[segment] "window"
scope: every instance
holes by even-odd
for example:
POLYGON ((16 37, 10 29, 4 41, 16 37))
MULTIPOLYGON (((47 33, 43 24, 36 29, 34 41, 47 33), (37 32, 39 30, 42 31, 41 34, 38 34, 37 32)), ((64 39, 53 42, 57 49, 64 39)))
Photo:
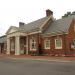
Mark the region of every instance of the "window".
POLYGON ((30 50, 36 50, 36 42, 35 38, 31 38, 33 39, 30 39, 30 50))
POLYGON ((50 41, 51 40, 47 39, 44 41, 44 45, 45 49, 50 49, 50 41))
POLYGON ((62 39, 58 38, 59 39, 55 39, 55 49, 62 49, 62 39))
POLYGON ((73 40, 71 44, 71 49, 75 49, 75 40, 73 40))

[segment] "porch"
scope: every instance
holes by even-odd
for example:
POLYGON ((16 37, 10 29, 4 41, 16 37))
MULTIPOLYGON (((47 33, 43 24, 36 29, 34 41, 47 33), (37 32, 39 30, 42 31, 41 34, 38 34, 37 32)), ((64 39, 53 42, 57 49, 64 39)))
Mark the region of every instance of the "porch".
POLYGON ((17 32, 18 33, 14 33, 7 35, 7 49, 6 54, 19 55, 24 54, 28 54, 28 35, 27 37, 25 33, 17 32))

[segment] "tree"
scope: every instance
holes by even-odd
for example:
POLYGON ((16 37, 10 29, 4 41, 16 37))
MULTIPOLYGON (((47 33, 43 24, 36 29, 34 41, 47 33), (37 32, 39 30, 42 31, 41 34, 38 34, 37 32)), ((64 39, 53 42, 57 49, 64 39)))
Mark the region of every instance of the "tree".
POLYGON ((62 16, 62 18, 67 17, 71 15, 71 12, 67 12, 67 13, 63 15, 65 16, 62 16))

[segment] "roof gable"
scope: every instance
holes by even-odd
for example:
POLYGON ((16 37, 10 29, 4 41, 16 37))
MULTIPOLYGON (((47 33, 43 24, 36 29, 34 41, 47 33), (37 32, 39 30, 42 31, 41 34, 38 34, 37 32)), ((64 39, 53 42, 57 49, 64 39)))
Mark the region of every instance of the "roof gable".
POLYGON ((13 33, 17 31, 18 31, 18 27, 11 26, 6 33, 7 34, 13 33))

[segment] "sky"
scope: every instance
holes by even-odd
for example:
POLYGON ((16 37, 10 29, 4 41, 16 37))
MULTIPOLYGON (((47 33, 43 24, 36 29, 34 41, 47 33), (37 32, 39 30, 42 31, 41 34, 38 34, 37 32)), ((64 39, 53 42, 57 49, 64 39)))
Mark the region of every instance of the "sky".
POLYGON ((46 12, 44 12, 48 9, 52 10, 53 12, 53 14, 54 18, 58 19, 62 17, 60 16, 63 16, 66 12, 71 11, 71 12, 75 11, 75 0, 0 0, 0 36, 4 35, 11 25, 12 26, 17 26, 17 27, 19 26, 19 22, 23 22, 27 24, 28 23, 36 20, 46 16, 46 12))

